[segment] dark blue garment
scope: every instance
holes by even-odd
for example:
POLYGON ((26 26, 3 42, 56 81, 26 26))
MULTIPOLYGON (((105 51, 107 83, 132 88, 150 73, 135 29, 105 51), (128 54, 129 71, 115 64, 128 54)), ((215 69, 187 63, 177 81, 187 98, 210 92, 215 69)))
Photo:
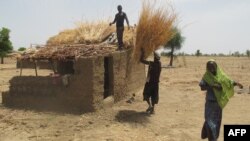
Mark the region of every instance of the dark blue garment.
MULTIPOLYGON (((207 90, 206 97, 206 101, 217 101, 214 93, 212 88, 208 88, 207 90)), ((199 86, 201 87, 205 86, 204 87, 210 86, 203 80, 201 80, 199 86)))
POLYGON ((210 141, 216 141, 219 136, 220 129, 221 125, 222 115, 222 110, 218 103, 215 101, 206 101, 205 106, 205 121, 202 130, 202 138, 208 138, 209 140, 210 141))
MULTIPOLYGON (((221 125, 222 115, 222 110, 217 101, 214 93, 212 88, 208 88, 207 91, 206 95, 205 112, 204 114, 205 120, 202 130, 201 137, 203 139, 208 138, 209 140, 210 141, 216 141, 219 136, 220 129, 221 125)), ((208 85, 203 79, 200 83, 200 86, 208 86, 208 85)))

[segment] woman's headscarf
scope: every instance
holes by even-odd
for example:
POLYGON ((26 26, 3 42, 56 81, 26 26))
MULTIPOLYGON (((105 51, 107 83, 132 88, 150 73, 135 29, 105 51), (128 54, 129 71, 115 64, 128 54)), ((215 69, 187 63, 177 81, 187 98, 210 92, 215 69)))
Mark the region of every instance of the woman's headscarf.
POLYGON ((233 82, 220 68, 216 63, 215 60, 209 60, 208 63, 212 63, 217 66, 216 73, 216 75, 213 75, 207 68, 206 72, 203 77, 203 80, 208 83, 208 85, 220 84, 222 86, 222 90, 218 90, 214 88, 213 89, 215 95, 218 103, 222 109, 225 107, 229 100, 234 94, 234 89, 233 82))

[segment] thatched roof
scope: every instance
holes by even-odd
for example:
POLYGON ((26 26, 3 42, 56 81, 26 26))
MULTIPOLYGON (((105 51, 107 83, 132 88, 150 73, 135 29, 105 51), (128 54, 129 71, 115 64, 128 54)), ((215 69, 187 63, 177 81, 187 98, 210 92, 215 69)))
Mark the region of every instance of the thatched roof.
POLYGON ((103 56, 107 56, 112 53, 114 52, 117 47, 113 45, 105 44, 95 44, 91 45, 79 44, 74 44, 76 45, 52 46, 54 47, 48 46, 42 48, 37 52, 33 54, 25 54, 20 58, 24 60, 30 59, 35 60, 72 60, 81 57, 103 56))
MULTIPOLYGON (((75 28, 71 29, 65 30, 54 36, 49 38, 45 47, 41 48, 38 52, 23 54, 22 59, 28 59, 39 60, 43 59, 50 60, 62 60, 75 59, 79 57, 103 56, 106 56, 114 52, 117 48, 116 43, 117 45, 117 38, 115 32, 115 26, 109 26, 108 22, 102 21, 98 21, 96 22, 79 22, 75 28)), ((124 48, 130 48, 134 46, 135 27, 131 27, 129 31, 126 26, 124 33, 124 48)))
MULTIPOLYGON (((72 29, 67 29, 60 32, 56 35, 49 38, 47 42, 47 45, 53 45, 51 46, 60 45, 81 44, 99 44, 107 41, 112 34, 116 32, 115 26, 109 26, 109 23, 106 21, 97 21, 95 22, 80 22, 76 23, 76 27, 72 29)), ((124 44, 127 45, 131 46, 133 44, 135 35, 135 29, 133 26, 129 31, 127 27, 126 26, 124 33, 124 44)), ((116 40, 113 40, 112 44, 116 44, 116 40)))

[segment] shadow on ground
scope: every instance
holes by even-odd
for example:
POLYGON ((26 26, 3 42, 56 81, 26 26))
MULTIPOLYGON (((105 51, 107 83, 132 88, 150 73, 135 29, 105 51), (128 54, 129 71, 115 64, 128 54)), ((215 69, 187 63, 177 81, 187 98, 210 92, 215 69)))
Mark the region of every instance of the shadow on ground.
POLYGON ((80 115, 91 112, 92 111, 82 111, 78 109, 68 108, 69 109, 64 109, 60 107, 54 107, 50 106, 52 107, 47 106, 46 108, 46 106, 42 107, 33 107, 30 105, 25 106, 21 105, 23 106, 17 105, 5 105, 1 103, 0 104, 0 108, 2 108, 3 110, 3 108, 11 110, 29 111, 33 112, 44 113, 54 113, 60 115, 68 114, 75 115, 80 115))
POLYGON ((150 115, 148 113, 144 112, 140 112, 132 110, 122 110, 120 111, 119 111, 115 117, 115 118, 118 122, 122 122, 135 123, 144 124, 149 122, 149 117, 150 115))

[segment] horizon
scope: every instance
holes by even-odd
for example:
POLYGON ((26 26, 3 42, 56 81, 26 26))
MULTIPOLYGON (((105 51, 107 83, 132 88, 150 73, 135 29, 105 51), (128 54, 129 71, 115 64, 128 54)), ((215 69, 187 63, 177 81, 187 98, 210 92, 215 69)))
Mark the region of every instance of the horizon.
MULTIPOLYGON (((5 27, 11 30, 10 36, 15 50, 21 47, 28 47, 32 44, 45 44, 49 37, 53 36, 65 29, 72 28, 76 25, 74 23, 78 21, 92 21, 108 19, 112 21, 117 11, 116 6, 120 4, 123 6, 123 11, 126 12, 132 26, 138 22, 141 6, 141 0, 111 0, 101 1, 95 0, 91 1, 83 0, 38 0, 34 1, 30 0, 6 0, 0 2, 0 28, 5 27)), ((240 1, 226 0, 217 1, 213 0, 169 0, 178 16, 178 26, 181 30, 183 35, 186 39, 180 52, 191 54, 193 54, 198 50, 205 54, 221 54, 219 53, 227 54, 237 52, 244 53, 250 49, 250 44, 248 40, 250 29, 246 28, 250 23, 250 19, 245 17, 250 16, 250 1, 244 0, 240 1)))

